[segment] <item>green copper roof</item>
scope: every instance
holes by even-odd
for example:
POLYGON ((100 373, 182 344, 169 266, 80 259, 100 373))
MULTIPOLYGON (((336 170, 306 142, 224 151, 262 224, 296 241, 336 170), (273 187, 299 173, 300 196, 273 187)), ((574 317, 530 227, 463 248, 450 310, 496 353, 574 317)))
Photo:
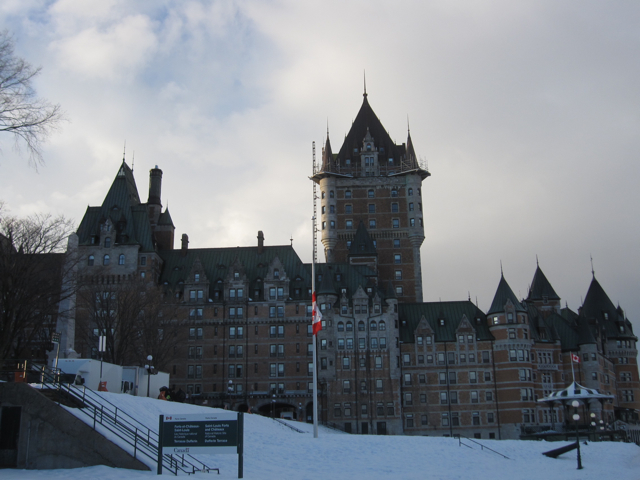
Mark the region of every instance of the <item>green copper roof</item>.
POLYGON ((505 311, 503 310, 508 300, 515 306, 516 311, 525 312, 527 311, 518 300, 503 276, 501 276, 500 282, 490 308, 486 315, 505 311))
POLYGON ((167 207, 164 212, 160 214, 158 221, 158 225, 163 225, 174 226, 171 216, 167 207))
POLYGON ((546 298, 550 300, 559 300, 560 298, 556 293, 539 266, 536 269, 527 300, 542 300, 546 298))
POLYGON ((456 332, 464 315, 476 331, 476 337, 480 340, 493 340, 494 338, 489 329, 486 316, 480 309, 471 302, 467 301, 438 302, 405 304, 399 304, 400 338, 404 343, 414 343, 414 333, 423 316, 435 332, 435 342, 456 342, 456 332), (439 320, 444 320, 444 326, 439 320))
POLYGON ((608 338, 634 338, 633 331, 630 323, 624 317, 623 313, 615 307, 604 290, 594 276, 592 280, 580 312, 580 315, 585 317, 589 321, 595 321, 608 338))
POLYGON ((146 206, 141 204, 132 171, 127 164, 123 161, 113 182, 101 206, 97 207, 88 207, 77 231, 80 245, 91 245, 92 237, 100 235, 100 228, 109 218, 113 226, 115 244, 140 245, 141 251, 146 252, 155 251, 153 237, 146 206))
POLYGON ((356 233, 349 249, 349 256, 370 256, 377 255, 377 250, 362 220, 361 220, 357 229, 356 233))

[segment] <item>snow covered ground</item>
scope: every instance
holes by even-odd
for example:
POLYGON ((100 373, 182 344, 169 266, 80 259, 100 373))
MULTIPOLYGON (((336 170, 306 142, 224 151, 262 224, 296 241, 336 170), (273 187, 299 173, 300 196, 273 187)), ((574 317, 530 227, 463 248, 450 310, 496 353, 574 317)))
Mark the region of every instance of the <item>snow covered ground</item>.
MULTIPOLYGON (((528 441, 511 441, 481 440, 483 444, 509 457, 509 460, 480 448, 460 446, 456 439, 435 437, 370 436, 344 434, 320 427, 319 438, 313 439, 312 425, 290 422, 307 433, 299 433, 274 420, 256 415, 245 415, 244 479, 275 479, 325 480, 350 479, 384 480, 393 479, 443 479, 504 480, 529 479, 560 480, 595 479, 640 480, 640 448, 634 444, 602 442, 582 445, 583 470, 576 470, 576 452, 572 451, 556 459, 547 458, 541 453, 565 444, 528 441)), ((1 470, 0 475, 1 480, 54 480, 58 479, 93 480, 151 479, 156 473, 116 469, 101 466, 80 469, 39 471, 29 470, 1 470)), ((107 399, 152 429, 158 430, 158 415, 211 412, 209 408, 115 394, 103 393, 107 399)), ((204 463, 220 469, 221 475, 197 473, 196 478, 225 479, 237 478, 237 455, 197 455, 204 463)))

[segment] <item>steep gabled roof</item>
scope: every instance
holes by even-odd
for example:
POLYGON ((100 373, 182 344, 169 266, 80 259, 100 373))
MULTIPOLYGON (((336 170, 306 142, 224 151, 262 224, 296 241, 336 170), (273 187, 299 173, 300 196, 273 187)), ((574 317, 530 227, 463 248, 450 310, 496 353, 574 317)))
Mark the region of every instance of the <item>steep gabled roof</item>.
POLYGON ((512 303, 517 311, 526 312, 526 310, 519 301, 506 281, 502 274, 497 290, 490 308, 486 315, 488 315, 499 312, 503 312, 508 299, 512 303))
POLYGON ((435 302, 407 304, 403 303, 399 304, 400 338, 404 343, 414 343, 414 333, 423 316, 433 330, 436 342, 453 342, 457 340, 456 333, 461 321, 466 317, 473 327, 479 340, 493 340, 494 338, 489 329, 485 314, 476 306, 472 302, 468 301, 435 302), (439 321, 444 319, 444 325, 439 321))
POLYGON ((528 300, 542 300, 546 298, 550 300, 559 300, 560 298, 554 290, 539 266, 537 268, 529 291, 528 300))
POLYGON ((357 229, 356 233, 349 249, 349 255, 354 256, 370 256, 377 255, 377 250, 362 220, 361 220, 357 229))

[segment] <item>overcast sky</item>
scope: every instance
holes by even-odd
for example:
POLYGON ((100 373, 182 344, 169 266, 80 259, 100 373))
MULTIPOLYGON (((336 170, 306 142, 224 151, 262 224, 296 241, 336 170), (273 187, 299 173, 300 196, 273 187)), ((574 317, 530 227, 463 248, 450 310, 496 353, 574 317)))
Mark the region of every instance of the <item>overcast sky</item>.
POLYGON ((425 301, 473 299, 486 312, 499 281, 501 261, 506 279, 519 297, 525 297, 539 258, 540 266, 565 303, 576 311, 591 282, 591 255, 597 278, 614 303, 619 303, 640 333, 640 244, 639 240, 640 174, 640 2, 623 1, 333 1, 267 1, 3 0, 0 4, 0 26, 13 32, 17 53, 43 69, 35 84, 39 95, 61 105, 69 122, 44 145, 45 166, 36 171, 15 151, 12 137, 0 135, 0 197, 14 214, 63 213, 79 223, 87 205, 100 205, 120 165, 125 141, 127 163, 133 162, 140 195, 146 202, 149 169, 157 164, 164 172, 162 196, 176 224, 176 239, 187 232, 191 248, 256 245, 257 230, 263 230, 266 244, 289 244, 289 238, 304 261, 311 261, 312 141, 320 154, 328 123, 334 152, 339 148, 361 104, 365 69, 370 104, 397 144, 406 141, 408 117, 416 151, 433 175, 423 183, 426 237, 422 250, 425 301))

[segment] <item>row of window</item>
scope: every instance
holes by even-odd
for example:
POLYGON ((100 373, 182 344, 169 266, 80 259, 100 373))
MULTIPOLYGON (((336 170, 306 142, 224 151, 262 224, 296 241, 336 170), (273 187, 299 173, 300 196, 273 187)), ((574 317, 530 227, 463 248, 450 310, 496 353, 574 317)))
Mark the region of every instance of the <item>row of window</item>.
MULTIPOLYGON (((387 349, 387 339, 383 337, 378 338, 373 336, 370 340, 370 349, 387 349)), ((345 350, 343 349, 352 350, 354 347, 354 338, 349 338, 345 339, 340 337, 337 341, 337 346, 339 350, 345 350)), ((358 338, 358 348, 362 350, 366 349, 366 338, 358 338)), ((322 339, 321 344, 321 350, 326 348, 326 344, 323 344, 322 342, 327 340, 322 339)))
MULTIPOLYGON (((367 194, 367 198, 375 198, 375 189, 368 189, 367 194)), ((345 190, 345 198, 348 199, 352 198, 352 194, 351 190, 345 190)), ((398 197, 398 191, 395 187, 391 191, 391 197, 398 197)), ((409 187, 407 190, 407 196, 413 196, 414 192, 413 188, 409 187)), ((335 194, 333 190, 329 190, 329 198, 335 198, 335 194)), ((324 199, 327 197, 325 191, 321 191, 321 198, 324 199)), ((419 187, 417 190, 417 194, 421 197, 421 190, 419 187)))
MULTIPOLYGON (((417 355, 417 364, 424 364, 426 359, 426 364, 434 364, 434 359, 438 365, 443 365, 447 364, 451 365, 467 363, 476 363, 476 354, 472 353, 464 354, 466 353, 445 352, 439 352, 435 355, 431 354, 423 355, 417 355)), ((405 352, 402 356, 402 360, 403 366, 412 366, 411 358, 411 354, 405 352)), ((490 351, 481 351, 481 363, 490 363, 490 351)))
MULTIPOLYGON (((373 320, 369 322, 369 331, 386 331, 386 323, 383 321, 375 322, 377 321, 373 320)), ((354 326, 352 321, 343 322, 342 320, 337 323, 337 331, 340 332, 346 331, 349 332, 353 331, 354 326)), ((358 323, 358 331, 365 331, 366 327, 364 321, 360 320, 358 323)), ((363 313, 366 313, 366 304, 361 306, 354 306, 354 310, 357 307, 362 308, 363 313)))
MULTIPOLYGON (((460 420, 460 412, 451 412, 450 416, 448 412, 441 414, 441 425, 444 427, 452 426, 453 427, 457 427, 461 425, 460 420)), ((480 412, 472 412, 471 421, 471 425, 476 426, 481 425, 481 417, 480 412)), ((486 412, 486 420, 487 424, 493 424, 495 421, 495 417, 493 412, 486 412)), ((409 419, 407 419, 407 426, 412 426, 413 426, 413 422, 409 425, 409 419)), ((495 434, 490 434, 489 438, 495 438, 495 434)), ((424 422, 423 425, 427 425, 424 422)))
MULTIPOLYGON (((333 219, 327 223, 327 221, 322 221, 322 230, 326 230, 328 225, 329 229, 336 229, 336 223, 333 219)), ((354 222, 351 218, 345 221, 345 229, 354 229, 354 222)), ((400 219, 396 218, 392 218, 392 228, 396 229, 400 228, 400 219)), ((369 229, 377 229, 377 219, 369 219, 369 229)), ((409 218, 409 227, 416 227, 416 218, 409 218)), ((420 217, 417 223, 421 228, 423 225, 423 219, 420 217)))
MULTIPOLYGON (((357 412, 353 412, 350 401, 343 404, 339 403, 334 403, 334 417, 342 417, 340 416, 348 417, 355 416, 357 412)), ((380 417, 385 416, 385 411, 387 416, 394 416, 395 414, 394 404, 390 402, 386 404, 386 410, 384 402, 378 402, 376 405, 376 416, 380 417)), ((360 415, 364 417, 368 415, 368 404, 363 402, 360 406, 360 415)))
MULTIPOLYGON (((459 392, 454 390, 449 392, 445 391, 439 392, 439 401, 440 405, 457 404, 463 403, 459 399, 459 392)), ((480 403, 480 392, 476 391, 469 391, 468 403, 475 404, 480 403)), ((486 402, 494 402, 494 391, 485 391, 484 394, 486 402)), ((411 396, 407 397, 407 396, 412 394, 405 394, 405 405, 413 405, 411 396)), ((421 394, 420 399, 421 403, 426 403, 426 394, 421 394)))
MULTIPOLYGON (((377 208, 375 204, 368 204, 367 211, 369 214, 373 214, 377 213, 377 208)), ((353 214, 353 205, 347 203, 344 207, 344 214, 353 214)), ((399 203, 391 203, 391 213, 399 213, 399 203)), ((335 205, 329 205, 329 214, 335 214, 335 205)), ((410 202, 408 205, 408 211, 415 211, 414 203, 410 202)), ((326 206, 322 206, 321 211, 324 216, 327 212, 326 206)), ((422 204, 418 202, 418 210, 422 212, 422 204)))

